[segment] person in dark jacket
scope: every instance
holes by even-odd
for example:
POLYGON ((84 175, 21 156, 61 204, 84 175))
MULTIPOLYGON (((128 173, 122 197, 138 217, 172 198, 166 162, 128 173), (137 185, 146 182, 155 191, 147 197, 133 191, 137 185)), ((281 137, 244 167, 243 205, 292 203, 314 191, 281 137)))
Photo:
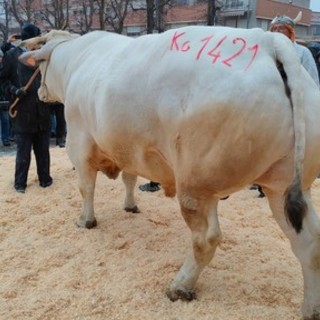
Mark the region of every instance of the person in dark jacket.
POLYGON ((320 83, 320 50, 319 50, 316 55, 315 58, 316 65, 318 70, 319 80, 320 83))
MULTIPOLYGON (((17 192, 24 193, 27 186, 27 180, 31 159, 31 150, 33 150, 35 157, 39 182, 40 186, 44 188, 49 187, 52 183, 52 179, 50 175, 50 155, 49 151, 50 137, 50 105, 40 101, 38 97, 37 91, 40 85, 41 75, 38 75, 27 91, 23 88, 31 77, 35 70, 20 63, 18 59, 23 52, 23 48, 16 47, 8 50, 4 55, 2 68, 0 70, 0 87, 6 95, 11 97, 11 104, 16 98, 20 98, 16 106, 17 115, 12 120, 13 129, 15 134, 17 148, 15 168, 14 186, 17 192)), ((29 39, 40 35, 40 29, 32 24, 27 24, 22 27, 21 38, 23 40, 29 39)))
MULTIPOLYGON (((11 145, 9 140, 10 132, 10 124, 8 110, 9 106, 9 102, 6 98, 2 92, 0 87, 0 113, 1 133, 1 139, 4 147, 5 146, 6 147, 11 145)), ((4 55, 2 51, 0 51, 0 69, 2 65, 3 54, 4 55)))
POLYGON ((8 37, 7 41, 3 42, 1 46, 1 50, 3 53, 4 54, 11 49, 15 48, 16 47, 13 43, 22 37, 18 34, 13 34, 8 37))

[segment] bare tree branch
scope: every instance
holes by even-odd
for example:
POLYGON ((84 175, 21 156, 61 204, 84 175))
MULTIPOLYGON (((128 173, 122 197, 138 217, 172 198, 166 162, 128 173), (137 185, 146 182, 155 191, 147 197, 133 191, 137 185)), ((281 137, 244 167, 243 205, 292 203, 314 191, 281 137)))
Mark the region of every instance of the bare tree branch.
POLYGON ((111 26, 115 32, 120 33, 122 33, 124 24, 124 21, 127 15, 129 4, 133 1, 131 0, 110 0, 106 3, 105 12, 105 22, 111 26))
POLYGON ((42 20, 46 22, 51 28, 56 29, 64 29, 68 27, 69 21, 69 0, 53 0, 48 4, 44 4, 44 7, 40 12, 42 20))
POLYGON ((35 3, 35 0, 27 0, 23 1, 15 0, 10 0, 12 1, 8 1, 9 9, 11 13, 16 20, 20 25, 21 26, 26 22, 30 23, 35 21, 34 12, 33 8, 35 3))

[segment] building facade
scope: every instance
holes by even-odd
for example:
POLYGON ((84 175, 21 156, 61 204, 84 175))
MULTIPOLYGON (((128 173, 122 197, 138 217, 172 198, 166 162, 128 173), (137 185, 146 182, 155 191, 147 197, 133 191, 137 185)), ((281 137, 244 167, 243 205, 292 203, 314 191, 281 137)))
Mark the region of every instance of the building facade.
POLYGON ((311 24, 311 35, 315 38, 320 39, 320 12, 314 12, 312 13, 311 24))
MULTIPOLYGON (((312 12, 309 8, 310 4, 310 0, 216 0, 216 25, 226 26, 240 28, 261 28, 267 31, 274 16, 285 14, 294 19, 301 10, 302 14, 302 19, 296 27, 296 33, 298 38, 307 38, 313 35, 313 29, 311 25, 312 12)), ((207 4, 193 0, 183 0, 185 5, 179 5, 168 9, 165 18, 165 24, 167 29, 174 27, 178 27, 190 25, 206 24, 207 10, 207 4)), ((131 36, 133 31, 135 35, 143 33, 145 28, 145 22, 143 16, 138 16, 134 13, 130 13, 126 20, 125 33, 131 36)))
POLYGON ((312 11, 309 9, 310 5, 310 0, 225 0, 225 6, 221 8, 220 14, 223 18, 223 24, 228 26, 250 28, 258 27, 267 30, 269 27, 272 20, 275 16, 284 14, 294 19, 301 10, 302 14, 302 19, 296 27, 296 35, 303 38, 310 36, 310 28, 312 11))
MULTIPOLYGON (((314 15, 309 8, 310 4, 310 0, 215 0, 216 11, 215 20, 215 24, 218 25, 240 28, 253 28, 257 27, 267 30, 273 18, 278 15, 284 14, 289 16, 294 19, 301 10, 302 14, 302 19, 296 27, 296 31, 297 37, 304 39, 320 33, 320 13, 314 15)), ((203 25, 207 24, 207 14, 208 0, 171 0, 170 5, 165 8, 162 19, 164 29, 174 28, 191 25, 203 25)), ((146 0, 132 0, 125 18, 122 33, 131 36, 138 36, 146 33, 147 28, 146 4, 146 0)), ((83 11, 80 0, 69 0, 65 2, 69 5, 61 12, 68 15, 68 28, 73 31, 80 32, 79 25, 79 20, 83 11)), ((41 25, 43 30, 50 29, 50 27, 41 17, 41 9, 52 2, 45 0, 35 0, 34 14, 35 22, 41 25)), ((0 0, 0 24, 4 24, 4 9, 3 5, 8 2, 0 0)), ((90 30, 99 29, 98 18, 97 13, 93 18, 93 23, 90 30)), ((10 19, 10 31, 16 31, 19 26, 14 19, 10 19)), ((161 0, 155 0, 155 19, 157 19, 157 6, 161 0)), ((105 30, 113 30, 106 22, 105 30)))

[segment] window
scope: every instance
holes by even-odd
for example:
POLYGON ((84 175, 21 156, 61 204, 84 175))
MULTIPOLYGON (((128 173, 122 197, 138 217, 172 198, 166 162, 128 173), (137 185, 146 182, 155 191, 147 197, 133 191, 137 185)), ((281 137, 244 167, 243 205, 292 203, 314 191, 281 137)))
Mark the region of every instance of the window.
POLYGON ((237 8, 241 7, 240 8, 244 7, 244 2, 241 0, 226 0, 226 4, 225 7, 228 8, 237 8))
POLYGON ((128 26, 127 29, 127 35, 131 37, 136 37, 141 35, 141 27, 139 26, 128 26))
POLYGON ((174 4, 179 5, 189 5, 191 1, 189 0, 174 0, 174 4))

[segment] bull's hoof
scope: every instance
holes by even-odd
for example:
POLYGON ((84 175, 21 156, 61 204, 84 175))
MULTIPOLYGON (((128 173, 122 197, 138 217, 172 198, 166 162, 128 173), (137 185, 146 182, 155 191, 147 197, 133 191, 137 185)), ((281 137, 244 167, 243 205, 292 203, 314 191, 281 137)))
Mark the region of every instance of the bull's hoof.
POLYGON ((84 222, 80 221, 76 222, 76 225, 80 228, 92 229, 93 228, 97 226, 97 222, 95 218, 93 221, 86 221, 84 222))
POLYGON ((138 207, 136 206, 135 206, 132 208, 125 207, 125 211, 127 212, 136 213, 140 213, 140 211, 138 207))
POLYGON ((87 229, 91 229, 97 226, 97 222, 95 218, 93 221, 86 221, 85 226, 87 229))
POLYGON ((187 301, 191 301, 195 299, 196 299, 196 293, 192 290, 182 290, 180 289, 172 291, 173 290, 168 289, 166 292, 167 297, 173 302, 178 300, 187 301))

